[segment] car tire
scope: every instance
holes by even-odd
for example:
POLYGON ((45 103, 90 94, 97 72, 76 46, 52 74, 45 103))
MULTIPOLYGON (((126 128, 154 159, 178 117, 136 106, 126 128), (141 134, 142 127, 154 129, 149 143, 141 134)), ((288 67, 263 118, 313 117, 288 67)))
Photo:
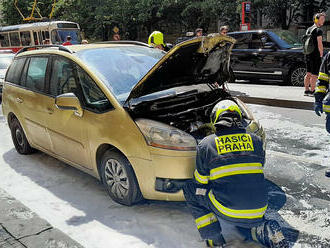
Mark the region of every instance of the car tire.
POLYGON ((288 78, 288 84, 292 86, 304 86, 304 78, 306 74, 307 70, 306 70, 305 66, 301 65, 293 68, 290 72, 288 78))
POLYGON ((35 152, 35 149, 31 147, 27 139, 23 129, 21 126, 21 125, 18 120, 19 119, 14 118, 12 121, 10 126, 12 139, 15 147, 18 153, 23 154, 25 155, 30 154, 35 152))
POLYGON ((130 163, 127 158, 120 153, 112 150, 107 150, 102 158, 101 165, 101 178, 104 186, 109 195, 115 202, 128 206, 130 206, 142 200, 143 199, 136 177, 132 167, 130 163))

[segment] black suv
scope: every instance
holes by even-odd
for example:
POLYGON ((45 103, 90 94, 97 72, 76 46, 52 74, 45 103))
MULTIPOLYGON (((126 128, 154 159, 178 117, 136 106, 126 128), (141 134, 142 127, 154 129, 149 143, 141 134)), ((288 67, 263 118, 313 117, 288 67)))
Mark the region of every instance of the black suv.
POLYGON ((236 79, 252 79, 256 80, 260 79, 275 80, 282 81, 289 85, 298 86, 303 86, 304 82, 304 77, 306 73, 306 69, 302 47, 302 45, 294 34, 286 30, 256 30, 252 31, 230 32, 228 35, 236 39, 237 41, 232 52, 232 67, 236 79))

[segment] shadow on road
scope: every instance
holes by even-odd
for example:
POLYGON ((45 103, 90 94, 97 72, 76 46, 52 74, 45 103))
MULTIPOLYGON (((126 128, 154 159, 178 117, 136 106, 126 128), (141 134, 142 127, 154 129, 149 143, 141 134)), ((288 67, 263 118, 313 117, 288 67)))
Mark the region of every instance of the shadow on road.
MULTIPOLYGON (((59 212, 63 210, 67 210, 68 206, 73 209, 82 214, 68 214, 65 223, 70 226, 76 226, 78 229, 80 225, 98 222, 113 230, 114 233, 128 234, 137 238, 148 244, 152 244, 156 247, 163 248, 174 247, 178 248, 189 247, 199 247, 203 246, 200 239, 192 217, 184 202, 146 201, 140 204, 130 207, 120 205, 112 201, 107 195, 100 182, 95 178, 41 152, 32 155, 24 156, 18 154, 14 148, 4 153, 3 158, 7 164, 19 174, 28 178, 42 188, 47 190, 58 199, 58 202, 45 202, 41 203, 51 211, 59 212)), ((267 186, 269 190, 269 210, 273 216, 283 224, 290 226, 280 216, 277 211, 281 209, 286 202, 286 197, 282 189, 271 181, 267 181, 267 186)), ((289 236, 290 242, 296 242, 299 232, 288 227, 285 235, 289 236)), ((31 189, 26 189, 27 194, 31 193, 35 197, 31 189)), ((40 196, 42 201, 47 201, 47 197, 40 196)), ((64 219, 66 214, 62 214, 64 219)))

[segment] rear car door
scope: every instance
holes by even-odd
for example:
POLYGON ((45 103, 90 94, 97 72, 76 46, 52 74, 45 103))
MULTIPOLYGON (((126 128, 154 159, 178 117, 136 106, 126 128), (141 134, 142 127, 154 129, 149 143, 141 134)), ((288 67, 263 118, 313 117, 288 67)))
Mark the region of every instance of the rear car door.
MULTIPOLYGON (((18 118, 22 125, 29 141, 35 147, 49 151, 50 149, 50 140, 45 126, 48 115, 47 109, 45 107, 44 102, 47 97, 45 93, 45 87, 47 79, 48 63, 49 58, 46 56, 34 56, 36 57, 24 58, 18 58, 9 69, 6 80, 9 82, 15 82, 19 77, 19 85, 6 91, 9 96, 12 105, 14 105, 14 113, 18 118)), ((9 83, 9 88, 14 86, 13 85, 9 83)))
POLYGON ((236 76, 240 75, 238 74, 243 74, 251 71, 251 68, 254 62, 253 63, 253 58, 249 49, 249 44, 251 41, 252 37, 252 33, 248 32, 250 33, 238 33, 230 34, 230 36, 237 40, 232 50, 231 61, 231 66, 236 76))
POLYGON ((251 41, 249 45, 251 56, 254 62, 252 66, 252 70, 253 70, 255 74, 260 75, 260 77, 269 78, 275 78, 282 75, 282 69, 280 68, 280 64, 278 60, 278 47, 268 35, 266 32, 259 32, 257 33, 253 33, 251 41), (271 44, 272 42, 274 47, 268 47, 267 45, 271 44))

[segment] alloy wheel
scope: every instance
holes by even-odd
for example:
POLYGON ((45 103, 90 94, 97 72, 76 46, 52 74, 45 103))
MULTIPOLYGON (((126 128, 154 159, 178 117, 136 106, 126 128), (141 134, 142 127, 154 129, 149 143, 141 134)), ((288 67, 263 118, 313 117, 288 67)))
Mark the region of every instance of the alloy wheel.
POLYGON ((292 73, 291 74, 291 85, 294 86, 304 86, 304 80, 306 73, 306 68, 300 67, 295 69, 294 69, 292 73))
POLYGON ((108 187, 111 192, 117 197, 121 199, 127 196, 129 191, 129 182, 127 174, 124 167, 118 160, 112 159, 108 159, 106 163, 104 172, 105 174, 105 180, 108 187))
POLYGON ((24 144, 23 134, 22 133, 20 129, 18 127, 15 132, 15 135, 18 145, 22 147, 24 144))

